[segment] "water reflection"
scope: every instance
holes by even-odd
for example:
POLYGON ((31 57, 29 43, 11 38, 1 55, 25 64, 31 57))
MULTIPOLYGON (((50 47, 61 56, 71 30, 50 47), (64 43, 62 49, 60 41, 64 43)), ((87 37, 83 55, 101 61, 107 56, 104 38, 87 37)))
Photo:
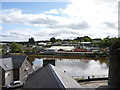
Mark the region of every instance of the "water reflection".
MULTIPOLYGON (((70 74, 72 76, 85 76, 100 75, 108 75, 108 60, 104 61, 98 60, 93 60, 79 59, 73 59, 75 60, 71 59, 56 59, 55 63, 56 67, 58 67, 62 69, 64 73, 65 70, 66 72, 66 73, 70 74)), ((34 66, 35 64, 36 69, 40 67, 42 67, 43 61, 43 59, 38 59, 37 57, 34 61, 34 66)))
POLYGON ((36 70, 43 66, 43 59, 34 58, 36 59, 33 61, 34 69, 36 70))
POLYGON ((108 67, 105 63, 101 64, 99 63, 99 59, 98 61, 92 60, 87 60, 87 63, 86 60, 67 60, 63 59, 65 60, 57 60, 56 62, 56 66, 62 69, 63 70, 64 70, 72 76, 84 76, 99 75, 108 75, 108 67))

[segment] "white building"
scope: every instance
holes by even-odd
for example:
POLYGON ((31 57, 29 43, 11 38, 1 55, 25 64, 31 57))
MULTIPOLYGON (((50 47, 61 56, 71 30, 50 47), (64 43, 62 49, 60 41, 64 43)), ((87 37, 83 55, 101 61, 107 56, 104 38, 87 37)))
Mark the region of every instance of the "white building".
POLYGON ((87 45, 91 44, 91 42, 81 42, 82 45, 87 45))
POLYGON ((48 44, 46 43, 42 42, 37 44, 40 46, 46 46, 48 44))
POLYGON ((47 49, 48 50, 52 50, 57 51, 61 49, 65 51, 72 51, 76 48, 73 46, 53 46, 47 49))
POLYGON ((56 52, 57 50, 56 49, 46 48, 46 50, 45 48, 46 52, 56 52))

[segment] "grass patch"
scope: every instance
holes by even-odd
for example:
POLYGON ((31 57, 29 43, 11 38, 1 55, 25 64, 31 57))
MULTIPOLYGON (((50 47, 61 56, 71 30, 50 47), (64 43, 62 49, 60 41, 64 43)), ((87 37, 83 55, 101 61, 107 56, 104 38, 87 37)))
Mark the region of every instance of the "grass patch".
POLYGON ((26 55, 23 53, 9 53, 9 55, 26 55))

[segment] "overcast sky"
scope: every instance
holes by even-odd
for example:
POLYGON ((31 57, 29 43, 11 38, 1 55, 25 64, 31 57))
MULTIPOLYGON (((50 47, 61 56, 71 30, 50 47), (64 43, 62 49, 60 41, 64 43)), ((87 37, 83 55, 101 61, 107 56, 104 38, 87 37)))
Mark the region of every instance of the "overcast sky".
POLYGON ((3 14, 0 14, 0 22, 3 26, 0 26, 0 30, 2 34, 0 38, 2 38, 2 41, 27 41, 29 37, 34 37, 36 41, 39 40, 46 40, 52 37, 63 39, 72 39, 78 37, 85 36, 89 36, 92 38, 104 38, 108 36, 113 37, 117 37, 118 35, 118 1, 120 0, 70 0, 70 2, 2 2, 2 8, 0 11, 3 14))

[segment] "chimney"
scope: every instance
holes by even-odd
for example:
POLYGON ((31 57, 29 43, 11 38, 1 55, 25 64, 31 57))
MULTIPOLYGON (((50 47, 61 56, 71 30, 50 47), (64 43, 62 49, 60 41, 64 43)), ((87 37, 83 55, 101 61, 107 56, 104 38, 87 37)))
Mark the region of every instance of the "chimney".
POLYGON ((43 67, 47 65, 47 64, 51 64, 55 66, 55 59, 44 59, 43 62, 43 67))
POLYGON ((120 88, 120 42, 115 42, 110 48, 110 54, 109 67, 109 73, 108 84, 110 88, 120 88))

